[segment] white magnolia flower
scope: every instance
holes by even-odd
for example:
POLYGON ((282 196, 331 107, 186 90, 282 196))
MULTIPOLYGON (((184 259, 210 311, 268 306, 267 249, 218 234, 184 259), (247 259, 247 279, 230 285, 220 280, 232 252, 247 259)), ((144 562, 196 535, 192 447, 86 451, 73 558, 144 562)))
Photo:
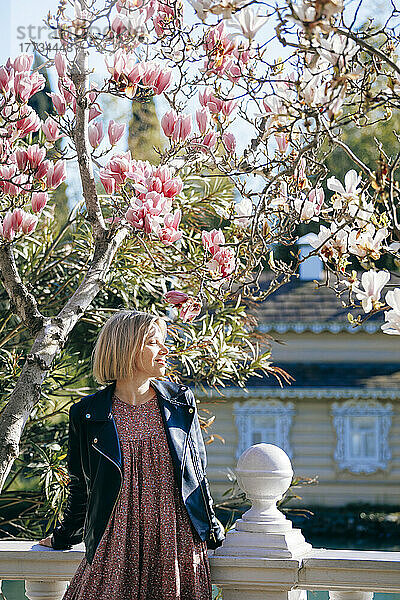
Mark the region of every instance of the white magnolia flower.
POLYGON ((240 202, 236 203, 234 208, 235 214, 239 217, 234 219, 234 222, 240 224, 238 225, 244 226, 248 225, 252 212, 253 206, 251 201, 249 198, 243 197, 240 202))
POLYGON ((344 10, 344 0, 327 0, 321 4, 323 4, 323 11, 326 17, 329 18, 333 16, 335 14, 344 10))
POLYGON ((373 309, 375 304, 379 301, 383 288, 388 282, 391 274, 386 271, 379 271, 377 272, 372 269, 363 273, 361 279, 361 283, 364 289, 354 287, 357 299, 361 301, 362 306, 365 313, 369 313, 373 309))
POLYGON ((349 252, 361 258, 370 257, 374 260, 378 260, 380 256, 383 241, 388 235, 388 230, 385 228, 380 228, 377 232, 371 223, 366 229, 367 230, 361 232, 352 230, 349 236, 349 252))
POLYGON ((339 68, 343 68, 348 60, 357 52, 358 48, 354 41, 345 36, 334 33, 327 39, 322 37, 318 40, 320 45, 317 49, 319 54, 333 65, 339 66, 339 68))
POLYGON ((339 195, 334 201, 333 207, 336 209, 342 208, 342 198, 348 202, 353 201, 357 201, 360 191, 357 187, 361 181, 361 177, 357 174, 355 170, 349 170, 345 176, 345 187, 333 176, 327 180, 327 188, 335 192, 339 195))
POLYGON ((268 202, 268 206, 286 212, 284 213, 289 213, 290 208, 289 205, 288 194, 287 183, 282 180, 279 191, 279 195, 268 202))
POLYGON ((257 32, 266 22, 268 17, 259 15, 258 12, 254 12, 251 6, 247 6, 234 15, 232 19, 227 23, 232 27, 239 30, 240 34, 232 34, 233 36, 242 35, 251 41, 257 32))
POLYGON ((314 234, 309 234, 309 242, 312 247, 319 248, 319 252, 323 260, 328 260, 330 259, 337 260, 346 254, 348 254, 348 239, 349 231, 347 227, 341 227, 342 224, 331 223, 330 228, 321 225, 318 235, 314 234))
POLYGON ((370 222, 371 218, 374 213, 374 203, 366 201, 364 196, 361 196, 349 201, 347 209, 351 217, 355 219, 356 223, 361 227, 367 224, 371 225, 370 222))
POLYGON ((333 94, 330 94, 326 111, 327 116, 329 120, 332 120, 338 116, 340 116, 342 112, 342 106, 344 102, 345 98, 345 89, 343 86, 339 94, 337 94, 332 98, 333 94))
POLYGON ((387 304, 393 309, 385 312, 385 323, 380 327, 384 333, 395 335, 400 335, 400 288, 395 288, 394 290, 387 292, 385 299, 387 304))
POLYGON ((212 1, 210 0, 189 0, 189 4, 190 3, 200 19, 200 20, 204 22, 207 17, 212 5, 212 1))
POLYGON ((304 100, 309 106, 313 106, 318 105, 324 103, 325 97, 325 87, 323 84, 323 79, 322 74, 313 74, 309 69, 305 69, 300 79, 299 93, 304 100))

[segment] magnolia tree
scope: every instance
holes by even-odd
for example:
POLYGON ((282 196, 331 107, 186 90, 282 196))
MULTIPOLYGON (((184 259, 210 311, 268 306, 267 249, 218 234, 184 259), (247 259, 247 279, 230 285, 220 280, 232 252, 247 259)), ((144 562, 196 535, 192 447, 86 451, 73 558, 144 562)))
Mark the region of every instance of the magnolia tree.
MULTIPOLYGON (((377 170, 371 170, 340 137, 347 124, 373 128, 378 121, 390 119, 400 104, 400 68, 397 63, 396 8, 393 0, 383 23, 358 24, 363 2, 346 11, 342 0, 307 0, 258 3, 245 0, 192 0, 192 8, 174 0, 79 0, 74 3, 61 0, 56 14, 48 17, 47 24, 57 33, 59 49, 55 54, 43 52, 47 67, 55 69, 56 89, 50 94, 55 113, 41 121, 28 101, 45 86, 42 74, 32 70, 33 57, 25 54, 9 60, 0 69, 1 114, 0 149, 1 228, 0 269, 12 309, 32 335, 32 346, 1 417, 0 480, 3 484, 19 449, 20 437, 54 361, 75 325, 109 278, 118 251, 131 239, 130 252, 140 251, 168 285, 164 300, 170 320, 188 326, 209 313, 229 313, 229 306, 242 310, 241 341, 230 346, 238 371, 247 363, 247 375, 257 369, 273 371, 268 352, 261 354, 250 342, 251 323, 243 307, 244 301, 262 299, 296 274, 301 258, 294 255, 291 263, 274 259, 275 244, 294 244, 306 225, 314 233, 311 252, 323 258, 328 276, 326 281, 349 306, 359 305, 361 319, 377 311, 384 311, 383 332, 400 335, 400 287, 393 287, 382 300, 380 293, 392 274, 374 265, 385 254, 391 255, 393 266, 399 257, 400 238, 397 170, 400 159, 396 131, 393 135, 393 156, 387 156, 377 141, 377 170), (22 279, 15 253, 40 233, 41 220, 52 200, 52 193, 66 178, 66 161, 76 162, 81 184, 88 232, 86 273, 76 281, 75 290, 56 315, 45 315, 32 287, 22 279), (102 98, 106 95, 142 102, 162 96, 161 127, 167 139, 156 166, 115 148, 124 134, 125 124, 102 119, 102 98), (192 191, 196 176, 198 183, 224 177, 236 191, 236 200, 210 201, 205 192, 201 205, 192 191), (340 148, 355 163, 342 182, 327 170, 325 158, 335 148, 340 148), (89 63, 94 54, 101 55, 109 75, 100 82, 89 63), (257 283, 267 263, 275 276, 268 291, 261 293, 257 283), (366 270, 359 281, 355 264, 366 270), (283 58, 274 59, 280 44, 283 58)), ((230 327, 228 319, 216 337, 205 321, 197 333, 197 346, 211 354, 218 338, 222 346, 230 327)))

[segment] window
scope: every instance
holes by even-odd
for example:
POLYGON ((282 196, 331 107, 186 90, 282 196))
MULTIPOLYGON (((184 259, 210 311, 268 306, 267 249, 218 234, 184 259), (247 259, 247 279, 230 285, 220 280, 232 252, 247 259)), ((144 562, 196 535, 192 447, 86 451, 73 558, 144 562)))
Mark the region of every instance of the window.
POLYGON ((383 405, 374 401, 351 401, 340 404, 338 403, 333 404, 332 409, 333 420, 337 436, 337 444, 334 456, 340 468, 349 470, 354 473, 371 473, 386 467, 391 455, 388 443, 388 435, 391 423, 392 409, 390 404, 383 405))
POLYGON ((270 443, 278 446, 284 450, 290 457, 292 455, 289 440, 289 433, 294 411, 293 404, 289 402, 287 403, 272 400, 258 401, 250 400, 242 403, 236 402, 234 405, 234 413, 235 421, 238 431, 238 444, 236 454, 236 459, 238 459, 244 450, 255 444, 262 443, 270 443))

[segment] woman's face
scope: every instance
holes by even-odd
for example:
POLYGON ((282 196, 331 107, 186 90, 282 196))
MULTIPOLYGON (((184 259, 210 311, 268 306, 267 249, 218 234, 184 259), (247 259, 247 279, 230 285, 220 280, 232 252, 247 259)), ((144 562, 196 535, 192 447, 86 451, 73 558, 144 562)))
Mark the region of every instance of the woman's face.
POLYGON ((169 351, 164 342, 164 335, 159 325, 157 323, 153 324, 144 340, 143 350, 139 362, 139 366, 143 372, 147 374, 150 377, 157 377, 165 374, 166 366, 166 357, 169 351))

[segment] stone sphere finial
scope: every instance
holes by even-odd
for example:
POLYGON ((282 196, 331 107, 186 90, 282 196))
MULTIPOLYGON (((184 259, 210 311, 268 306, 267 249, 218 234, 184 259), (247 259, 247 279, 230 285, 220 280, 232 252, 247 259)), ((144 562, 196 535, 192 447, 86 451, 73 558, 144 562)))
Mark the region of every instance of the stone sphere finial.
POLYGON ((312 546, 305 541, 300 530, 292 529, 292 524, 277 507, 277 502, 290 487, 293 475, 293 471, 289 456, 280 448, 272 444, 260 443, 252 446, 244 451, 240 456, 235 470, 239 484, 252 504, 251 508, 236 521, 233 528, 228 532, 223 545, 215 550, 215 556, 260 556, 274 558, 287 558, 306 555, 310 550, 312 546))
POLYGON ((252 499, 268 498, 275 501, 279 500, 289 487, 293 476, 293 469, 289 458, 285 452, 280 448, 272 444, 264 443, 260 443, 252 446, 244 451, 239 458, 236 470, 239 485, 245 491, 247 496, 252 499))

